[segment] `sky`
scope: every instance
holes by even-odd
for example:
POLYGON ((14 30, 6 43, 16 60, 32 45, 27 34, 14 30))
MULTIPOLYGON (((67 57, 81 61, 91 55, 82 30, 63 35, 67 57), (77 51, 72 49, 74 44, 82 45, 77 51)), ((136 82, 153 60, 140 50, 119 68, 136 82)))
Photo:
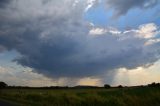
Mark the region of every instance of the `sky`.
POLYGON ((160 0, 1 0, 0 3, 0 81, 3 81, 10 85, 23 86, 66 86, 85 85, 102 86, 107 83, 113 86, 122 85, 128 86, 137 85, 142 85, 154 82, 160 82, 160 11, 160 0))

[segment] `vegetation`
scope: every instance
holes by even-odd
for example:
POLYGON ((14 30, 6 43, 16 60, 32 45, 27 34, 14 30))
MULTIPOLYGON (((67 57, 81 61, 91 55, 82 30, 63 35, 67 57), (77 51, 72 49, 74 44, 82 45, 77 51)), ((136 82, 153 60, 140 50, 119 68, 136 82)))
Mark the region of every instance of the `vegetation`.
POLYGON ((0 89, 4 88, 8 86, 6 83, 2 82, 0 82, 0 89))
POLYGON ((157 83, 153 82, 152 84, 148 84, 149 87, 160 87, 160 83, 157 83))
POLYGON ((66 89, 53 89, 55 90, 43 89, 5 89, 1 92, 0 97, 4 99, 5 99, 26 105, 37 106, 154 106, 159 106, 160 104, 160 88, 124 88, 122 89, 107 89, 66 89))
MULTIPOLYGON (((149 86, 128 87, 119 88, 119 86, 117 87, 111 87, 110 90, 107 86, 107 89, 102 87, 97 88, 93 87, 94 88, 88 88, 89 86, 86 88, 82 86, 82 88, 76 87, 71 88, 67 87, 60 87, 54 88, 56 87, 48 88, 49 87, 43 88, 32 88, 24 87, 26 88, 18 87, 10 87, 3 89, 0 90, 0 98, 3 99, 10 101, 13 101, 20 104, 20 105, 27 106, 160 106, 160 86, 151 86, 147 85, 149 86)), ((156 83, 152 84, 149 85, 156 85, 156 83)))
POLYGON ((108 88, 108 89, 112 87, 108 84, 106 84, 105 83, 104 88, 108 88))

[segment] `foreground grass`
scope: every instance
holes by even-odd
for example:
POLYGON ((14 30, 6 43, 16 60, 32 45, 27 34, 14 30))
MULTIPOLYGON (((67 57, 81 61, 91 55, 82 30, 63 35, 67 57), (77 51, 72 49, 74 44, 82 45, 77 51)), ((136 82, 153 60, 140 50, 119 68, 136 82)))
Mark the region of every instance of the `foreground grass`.
POLYGON ((21 105, 28 106, 160 106, 160 87, 143 87, 141 88, 129 88, 109 89, 105 89, 101 88, 97 89, 52 89, 54 90, 48 89, 50 90, 44 89, 6 89, 0 90, 0 98, 18 103, 21 105))

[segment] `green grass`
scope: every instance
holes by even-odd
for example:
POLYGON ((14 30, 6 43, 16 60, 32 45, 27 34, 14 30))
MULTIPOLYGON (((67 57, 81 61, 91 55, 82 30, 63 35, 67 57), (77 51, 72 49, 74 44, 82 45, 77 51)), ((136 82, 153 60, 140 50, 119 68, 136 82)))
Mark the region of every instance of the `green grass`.
POLYGON ((130 88, 110 89, 105 89, 101 88, 97 89, 49 89, 7 89, 0 90, 0 98, 18 103, 21 105, 28 106, 160 106, 160 87, 144 87, 142 88, 130 88))

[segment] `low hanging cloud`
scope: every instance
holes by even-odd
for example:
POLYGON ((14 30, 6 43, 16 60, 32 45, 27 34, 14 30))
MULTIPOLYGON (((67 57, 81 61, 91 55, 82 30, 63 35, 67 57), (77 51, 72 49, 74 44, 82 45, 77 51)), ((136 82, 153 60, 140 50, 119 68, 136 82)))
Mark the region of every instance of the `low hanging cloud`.
POLYGON ((124 15, 130 10, 134 8, 139 8, 144 9, 153 7, 159 3, 158 0, 104 0, 106 1, 106 5, 109 9, 110 8, 114 10, 114 15, 115 17, 119 16, 124 15))
POLYGON ((0 30, 0 45, 7 50, 15 50, 21 55, 13 60, 23 66, 30 67, 36 72, 52 77, 78 77, 97 76, 107 72, 108 71, 117 69, 122 67, 130 69, 133 69, 140 66, 144 67, 152 64, 159 59, 160 49, 159 42, 155 42, 147 44, 150 40, 158 40, 157 36, 159 33, 159 27, 153 23, 141 25, 139 28, 125 31, 120 31, 114 28, 106 28, 90 27, 88 22, 83 19, 83 15, 85 14, 85 10, 88 5, 86 1, 80 1, 74 6, 75 0, 49 0, 45 3, 44 0, 26 0, 12 0, 5 8, 1 9, 0 14, 1 19, 0 30), (149 26, 154 30, 147 30, 149 26))

